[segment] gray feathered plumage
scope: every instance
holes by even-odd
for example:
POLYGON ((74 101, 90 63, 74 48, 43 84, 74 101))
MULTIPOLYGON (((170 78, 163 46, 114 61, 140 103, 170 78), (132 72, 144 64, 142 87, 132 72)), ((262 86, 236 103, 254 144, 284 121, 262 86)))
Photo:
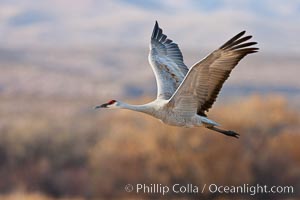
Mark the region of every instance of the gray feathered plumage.
POLYGON ((182 54, 177 44, 175 43, 164 34, 163 33, 161 27, 160 29, 156 21, 151 38, 149 58, 150 63, 154 72, 156 78, 158 91, 157 97, 163 99, 169 99, 173 94, 176 90, 184 78, 188 71, 188 69, 184 63, 182 54))
POLYGON ((259 48, 249 47, 258 43, 254 42, 245 42, 252 38, 252 36, 241 37, 245 34, 245 30, 235 36, 224 44, 218 49, 214 51, 202 60, 192 66, 182 83, 171 99, 171 103, 173 100, 178 106, 183 101, 188 98, 193 100, 196 103, 192 105, 199 115, 206 116, 205 112, 209 110, 212 106, 216 99, 224 83, 229 76, 232 70, 238 63, 242 58, 248 54, 257 52, 259 48))

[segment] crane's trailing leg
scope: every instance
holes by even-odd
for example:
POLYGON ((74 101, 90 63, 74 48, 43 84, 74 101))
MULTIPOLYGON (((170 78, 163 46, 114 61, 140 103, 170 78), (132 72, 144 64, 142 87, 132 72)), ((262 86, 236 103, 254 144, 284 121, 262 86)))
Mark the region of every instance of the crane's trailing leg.
POLYGON ((207 126, 206 128, 210 129, 215 131, 226 135, 229 136, 237 138, 239 138, 239 134, 233 131, 229 130, 223 130, 218 128, 214 126, 207 126))

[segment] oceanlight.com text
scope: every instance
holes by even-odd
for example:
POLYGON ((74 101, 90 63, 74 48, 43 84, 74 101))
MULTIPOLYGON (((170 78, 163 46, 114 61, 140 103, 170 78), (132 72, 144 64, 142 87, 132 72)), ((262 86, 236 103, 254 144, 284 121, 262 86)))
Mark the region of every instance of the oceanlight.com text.
POLYGON ((214 184, 210 184, 208 188, 209 192, 211 193, 230 194, 248 194, 252 196, 256 195, 257 194, 293 194, 294 192, 294 187, 292 186, 274 186, 262 185, 258 184, 254 185, 245 184, 238 186, 225 186, 214 184))

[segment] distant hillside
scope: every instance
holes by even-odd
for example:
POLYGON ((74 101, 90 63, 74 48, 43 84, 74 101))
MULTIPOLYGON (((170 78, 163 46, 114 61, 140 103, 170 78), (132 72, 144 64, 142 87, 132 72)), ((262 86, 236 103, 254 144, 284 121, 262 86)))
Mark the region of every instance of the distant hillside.
MULTIPOLYGON (((0 49, 0 65, 1 69, 0 80, 0 94, 47 96, 57 96, 74 97, 79 96, 112 97, 132 97, 144 95, 151 95, 155 98, 156 88, 156 84, 152 70, 148 63, 148 48, 131 48, 105 47, 98 48, 90 47, 81 48, 49 49, 42 48, 24 49, 0 49)), ((295 56, 273 55, 267 55, 260 51, 259 53, 246 57, 236 68, 231 75, 230 79, 226 83, 222 95, 230 94, 241 95, 256 93, 278 93, 295 97, 299 97, 300 91, 300 80, 298 79, 300 58, 295 56)), ((184 52, 185 63, 189 66, 206 55, 209 51, 196 52, 195 50, 188 50, 184 52)))

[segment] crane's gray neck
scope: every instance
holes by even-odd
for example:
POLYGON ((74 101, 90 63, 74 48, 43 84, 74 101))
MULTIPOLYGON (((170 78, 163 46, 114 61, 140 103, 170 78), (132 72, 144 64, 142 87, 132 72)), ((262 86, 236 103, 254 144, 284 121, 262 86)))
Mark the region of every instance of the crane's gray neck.
POLYGON ((153 115, 154 110, 152 106, 150 104, 138 105, 133 105, 122 102, 119 102, 119 108, 124 109, 126 109, 135 111, 145 113, 151 115, 153 115))

